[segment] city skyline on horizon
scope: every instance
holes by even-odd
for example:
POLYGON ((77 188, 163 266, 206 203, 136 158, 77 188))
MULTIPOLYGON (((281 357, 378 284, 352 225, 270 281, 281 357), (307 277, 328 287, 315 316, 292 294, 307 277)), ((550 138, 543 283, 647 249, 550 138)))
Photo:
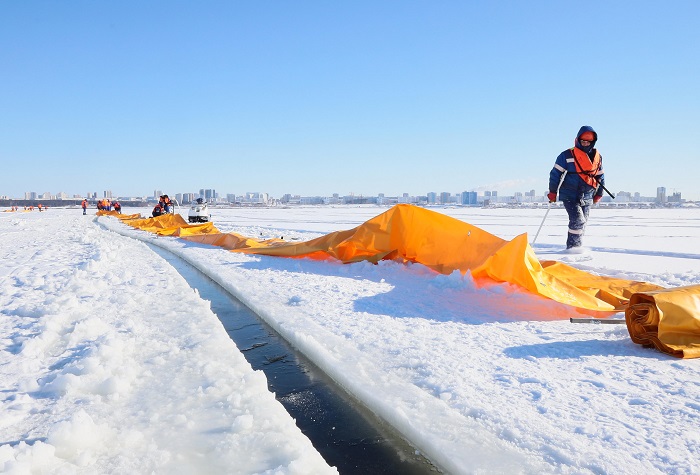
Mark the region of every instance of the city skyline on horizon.
MULTIPOLYGON (((371 198, 382 197, 387 199, 394 198, 418 198, 427 197, 433 194, 439 196, 446 193, 452 196, 459 196, 465 193, 476 193, 476 196, 484 197, 497 196, 501 198, 534 197, 541 197, 546 196, 548 189, 539 194, 533 189, 502 194, 499 190, 467 190, 455 192, 441 191, 442 192, 432 191, 421 194, 413 194, 406 192, 396 194, 376 193, 372 194, 354 193, 340 194, 342 193, 317 194, 283 193, 279 197, 263 191, 248 191, 241 193, 218 193, 215 188, 200 188, 198 192, 182 192, 168 193, 154 188, 153 194, 129 195, 121 195, 105 189, 101 192, 91 191, 87 195, 75 194, 70 195, 64 192, 58 192, 54 195, 50 192, 24 192, 24 197, 13 197, 3 194, 0 189, 0 199, 19 200, 44 199, 65 200, 104 198, 135 199, 146 200, 156 198, 160 195, 165 194, 174 196, 181 195, 191 195, 205 197, 209 196, 213 191, 215 199, 232 196, 241 197, 251 194, 263 194, 272 199, 281 199, 288 196, 296 198, 325 198, 342 197, 371 198)), ((695 202, 700 200, 687 198, 683 198, 683 193, 667 187, 659 186, 654 194, 646 194, 636 191, 630 191, 621 190, 614 193, 616 197, 639 198, 658 198, 662 192, 665 200, 670 197, 674 197, 678 200, 695 202)))

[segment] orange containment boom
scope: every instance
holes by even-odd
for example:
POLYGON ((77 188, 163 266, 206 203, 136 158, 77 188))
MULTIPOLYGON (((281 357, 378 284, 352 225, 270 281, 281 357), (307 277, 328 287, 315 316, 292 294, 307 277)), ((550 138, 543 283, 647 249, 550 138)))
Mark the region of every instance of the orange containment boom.
POLYGON ((625 317, 630 337, 635 343, 650 347, 655 347, 660 350, 671 355, 683 358, 695 358, 700 357, 700 285, 696 285, 656 291, 637 293, 632 296, 628 307, 625 312, 625 317))
POLYGON ((141 218, 141 214, 124 215, 111 211, 100 210, 96 214, 99 216, 112 216, 116 217, 129 226, 160 235, 181 237, 195 235, 202 235, 212 233, 219 234, 220 232, 211 222, 196 224, 189 224, 178 214, 166 214, 151 218, 141 218))
POLYGON ((440 273, 449 274, 458 269, 463 274, 470 271, 474 278, 484 277, 500 282, 514 283, 532 292, 575 307, 596 311, 611 312, 623 310, 632 294, 638 291, 655 290, 662 288, 653 284, 595 276, 558 262, 540 262, 528 242, 527 234, 520 235, 510 241, 504 240, 477 227, 446 215, 415 206, 402 204, 396 206, 353 229, 334 232, 310 241, 291 243, 275 239, 261 242, 233 234, 194 236, 184 238, 201 243, 215 245, 237 252, 289 257, 335 258, 345 263, 367 260, 373 262, 389 259, 420 263, 440 273))

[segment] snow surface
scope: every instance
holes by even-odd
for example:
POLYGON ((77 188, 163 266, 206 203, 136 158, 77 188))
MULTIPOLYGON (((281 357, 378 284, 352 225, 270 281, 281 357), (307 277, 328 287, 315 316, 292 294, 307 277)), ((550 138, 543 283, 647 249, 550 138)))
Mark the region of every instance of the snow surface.
MULTIPOLYGON (((582 316, 573 308, 527 293, 513 285, 473 281, 469 276, 437 274, 421 265, 322 262, 240 254, 132 229, 111 217, 82 216, 81 209, 52 209, 43 213, 0 213, 0 347, 0 472, 18 473, 333 473, 267 388, 264 375, 251 369, 208 307, 172 267, 140 241, 156 244, 192 263, 241 300, 348 391, 395 428, 434 463, 447 473, 695 473, 700 471, 700 360, 679 360, 632 343, 624 325, 569 324, 568 318, 582 316)), ((700 284, 700 209, 593 209, 584 241, 585 253, 562 253, 566 230, 565 211, 552 208, 534 246, 539 258, 560 260, 593 273, 656 283, 667 287, 700 284)), ((372 206, 210 210, 219 230, 251 236, 304 240, 361 223, 387 209, 372 206)), ((508 239, 525 232, 534 237, 543 219, 544 209, 435 209, 508 239)))

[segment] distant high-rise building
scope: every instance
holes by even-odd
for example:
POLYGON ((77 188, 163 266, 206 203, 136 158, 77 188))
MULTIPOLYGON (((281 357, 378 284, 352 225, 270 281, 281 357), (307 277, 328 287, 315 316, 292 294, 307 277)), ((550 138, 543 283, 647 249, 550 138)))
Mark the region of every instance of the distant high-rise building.
POLYGON ((450 202, 451 194, 452 193, 446 192, 442 192, 440 195, 440 200, 441 204, 447 204, 450 202))
POLYGON ((107 191, 103 191, 103 197, 108 199, 112 199, 112 194, 111 190, 105 190, 107 191))
POLYGON ((668 202, 679 203, 683 202, 682 201, 681 194, 680 192, 675 192, 669 197, 668 198, 668 202))
POLYGON ((619 203, 627 203, 633 200, 631 198, 631 193, 623 191, 619 191, 616 196, 615 200, 619 203))
POLYGON ((664 187, 658 187, 657 190, 657 197, 656 199, 657 203, 662 203, 662 204, 667 202, 666 192, 666 188, 664 187))
POLYGON ((190 203, 194 201, 195 199, 195 194, 193 193, 183 193, 182 199, 182 203, 190 203))
POLYGON ((154 197, 157 201, 159 198, 159 197, 163 195, 163 192, 160 190, 154 190, 154 192, 153 199, 154 197))
POLYGON ((435 204, 437 200, 437 194, 434 192, 431 192, 427 193, 427 200, 428 204, 435 204))
POLYGON ((253 203, 267 203, 269 200, 269 196, 267 193, 259 192, 247 192, 245 197, 246 201, 253 203))
POLYGON ((199 192, 200 193, 200 197, 204 198, 207 202, 211 202, 215 200, 218 197, 215 190, 213 189, 200 189, 199 192))
POLYGON ((461 198, 460 203, 463 205, 473 205, 477 204, 477 193, 473 191, 471 192, 465 191, 461 193, 461 198))

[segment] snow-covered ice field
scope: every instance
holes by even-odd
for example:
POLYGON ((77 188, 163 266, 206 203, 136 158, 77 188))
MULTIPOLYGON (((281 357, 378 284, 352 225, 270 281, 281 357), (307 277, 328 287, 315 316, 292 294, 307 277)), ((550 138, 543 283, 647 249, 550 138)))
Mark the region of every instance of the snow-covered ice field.
MULTIPOLYGON (((570 324, 576 310, 505 284, 477 285, 468 275, 439 275, 420 265, 321 262, 239 254, 134 230, 110 217, 83 216, 80 209, 52 209, 43 213, 0 213, 0 472, 25 473, 334 473, 266 388, 264 375, 251 369, 210 310, 169 264, 140 241, 156 244, 192 263, 245 303, 356 398, 402 433, 418 450, 448 473, 693 473, 700 471, 700 360, 680 360, 631 343, 625 325, 570 324)), ((562 254, 567 222, 564 210, 553 208, 533 247, 541 259, 561 260, 591 273, 652 282, 667 287, 700 284, 700 209, 592 209, 582 254, 562 254)), ((362 223, 387 208, 342 206, 256 209, 212 209, 212 219, 219 230, 251 236, 304 240, 362 223)), ((532 241, 546 210, 435 208, 507 239, 527 231, 532 241)))

